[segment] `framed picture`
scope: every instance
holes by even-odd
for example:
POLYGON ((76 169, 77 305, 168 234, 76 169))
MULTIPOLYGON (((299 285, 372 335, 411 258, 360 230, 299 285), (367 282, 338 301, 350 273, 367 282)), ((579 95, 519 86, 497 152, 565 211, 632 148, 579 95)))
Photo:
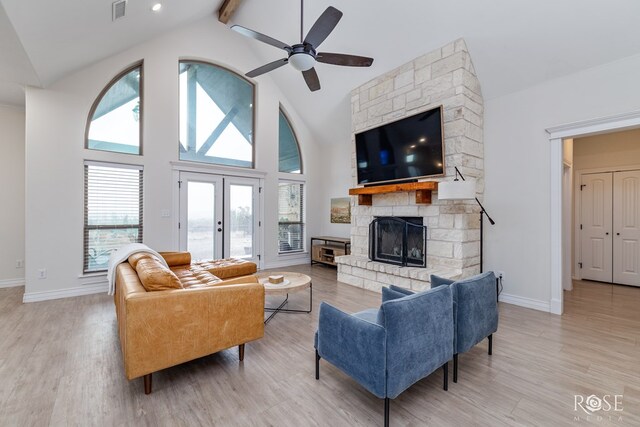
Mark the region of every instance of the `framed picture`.
POLYGON ((331 198, 331 205, 330 222, 332 223, 351 224, 351 217, 350 198, 331 198))

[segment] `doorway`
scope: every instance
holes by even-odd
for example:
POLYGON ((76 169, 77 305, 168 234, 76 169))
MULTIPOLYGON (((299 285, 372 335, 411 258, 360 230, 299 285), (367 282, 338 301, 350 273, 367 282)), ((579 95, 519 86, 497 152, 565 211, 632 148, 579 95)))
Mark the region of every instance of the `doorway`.
POLYGON ((640 286, 640 170, 622 170, 592 173, 584 172, 580 174, 579 187, 580 191, 576 193, 576 202, 579 207, 577 220, 579 224, 577 231, 579 235, 578 259, 579 275, 581 279, 636 286, 640 286))
POLYGON ((260 213, 260 179, 191 172, 179 172, 179 247, 181 251, 190 251, 193 260, 218 259, 233 257, 259 263, 261 259, 260 250, 261 221, 259 217, 260 213))
POLYGON ((636 111, 613 116, 596 118, 584 121, 565 124, 545 129, 549 135, 548 141, 550 145, 550 184, 549 203, 551 216, 550 225, 549 247, 550 263, 550 290, 549 311, 554 314, 563 314, 563 282, 571 280, 572 260, 570 256, 571 250, 571 227, 566 226, 567 209, 563 209, 563 196, 572 189, 563 186, 564 164, 564 149, 565 141, 577 138, 636 129, 640 129, 640 111, 636 111))

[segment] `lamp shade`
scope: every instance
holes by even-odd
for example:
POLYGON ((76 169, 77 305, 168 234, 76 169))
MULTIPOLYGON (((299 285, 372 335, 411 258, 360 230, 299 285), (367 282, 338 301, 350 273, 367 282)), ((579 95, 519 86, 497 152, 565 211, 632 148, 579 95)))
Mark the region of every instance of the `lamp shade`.
POLYGON ((438 200, 455 200, 474 199, 476 196, 476 181, 473 179, 468 179, 465 181, 460 180, 439 182, 438 187, 438 200))

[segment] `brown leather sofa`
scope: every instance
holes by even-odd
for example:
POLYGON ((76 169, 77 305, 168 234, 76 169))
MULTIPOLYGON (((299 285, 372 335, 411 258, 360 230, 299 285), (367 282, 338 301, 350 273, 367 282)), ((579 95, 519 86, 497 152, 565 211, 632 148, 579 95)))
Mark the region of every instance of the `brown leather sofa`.
POLYGON ((114 296, 125 374, 129 380, 143 376, 146 395, 151 393, 151 373, 217 352, 235 346, 239 346, 239 360, 243 360, 245 343, 261 338, 264 333, 264 288, 255 278, 256 267, 254 263, 237 260, 221 260, 202 263, 191 263, 190 253, 182 252, 161 253, 170 267, 158 266, 159 260, 152 255, 145 253, 138 253, 129 257, 128 261, 117 266, 115 282, 116 290, 114 296))

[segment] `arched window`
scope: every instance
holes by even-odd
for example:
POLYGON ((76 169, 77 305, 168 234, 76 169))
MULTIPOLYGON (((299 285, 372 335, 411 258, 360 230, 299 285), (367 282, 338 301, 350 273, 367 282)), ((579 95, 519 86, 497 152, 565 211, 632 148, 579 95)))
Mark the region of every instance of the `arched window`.
POLYGON ((180 107, 179 146, 179 159, 184 160, 253 168, 254 163, 253 135, 254 113, 254 86, 248 80, 224 68, 206 63, 191 61, 180 61, 179 66, 180 107))
POLYGON ((291 125, 281 108, 279 114, 279 172, 302 174, 302 164, 298 141, 291 125))
POLYGON ((143 73, 143 64, 140 62, 122 72, 111 81, 103 90, 97 98, 90 111, 85 133, 85 148, 99 150, 131 154, 141 154, 142 125, 141 127, 143 108, 142 95, 143 73))

